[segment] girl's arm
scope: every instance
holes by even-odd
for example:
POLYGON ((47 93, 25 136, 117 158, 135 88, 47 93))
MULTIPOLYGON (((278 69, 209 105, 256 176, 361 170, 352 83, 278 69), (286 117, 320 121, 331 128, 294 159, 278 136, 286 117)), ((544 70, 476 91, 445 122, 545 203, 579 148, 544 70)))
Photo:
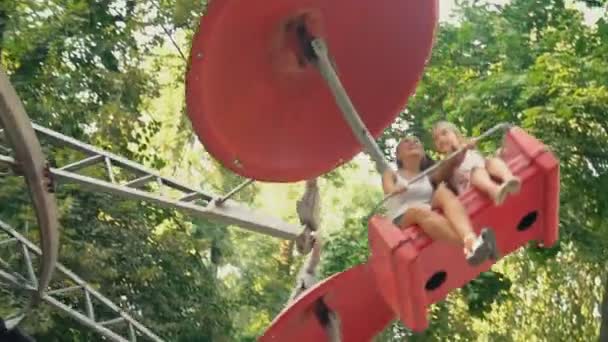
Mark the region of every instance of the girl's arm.
POLYGON ((435 186, 443 182, 447 182, 452 175, 454 171, 463 161, 467 151, 466 149, 451 159, 442 161, 438 167, 433 173, 430 177, 431 181, 435 186))
POLYGON ((382 179, 382 183, 384 194, 386 195, 399 191, 405 191, 406 189, 407 188, 402 185, 397 184, 395 171, 389 168, 387 168, 383 173, 382 179))

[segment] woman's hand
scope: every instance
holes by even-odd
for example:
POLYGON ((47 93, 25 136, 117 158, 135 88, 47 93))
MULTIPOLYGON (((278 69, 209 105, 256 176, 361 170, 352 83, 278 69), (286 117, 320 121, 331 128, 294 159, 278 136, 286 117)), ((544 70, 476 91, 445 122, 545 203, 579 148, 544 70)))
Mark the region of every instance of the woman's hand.
POLYGON ((391 194, 391 196, 394 195, 406 192, 408 188, 405 186, 399 186, 395 188, 391 194))
POLYGON ((409 182, 400 176, 396 173, 395 174, 395 183, 394 185, 395 187, 391 194, 395 194, 402 193, 408 190, 409 182))
POLYGON ((398 172, 389 168, 388 168, 383 172, 382 183, 385 196, 392 196, 407 191, 409 184, 407 180, 400 176, 398 172))
POLYGON ((444 160, 440 163, 435 171, 431 176, 431 182, 436 185, 440 184, 442 182, 450 181, 449 180, 452 176, 454 171, 461 165, 465 158, 468 151, 468 149, 464 148, 450 158, 444 160))

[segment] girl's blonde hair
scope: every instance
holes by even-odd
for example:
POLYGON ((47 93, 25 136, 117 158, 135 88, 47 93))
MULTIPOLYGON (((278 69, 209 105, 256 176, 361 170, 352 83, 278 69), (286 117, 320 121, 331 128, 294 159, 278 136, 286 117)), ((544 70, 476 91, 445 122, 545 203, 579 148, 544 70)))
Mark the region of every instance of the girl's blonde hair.
POLYGON ((446 129, 454 133, 458 139, 459 143, 464 144, 468 143, 470 139, 464 136, 460 131, 457 126, 450 122, 443 120, 436 122, 433 126, 432 130, 433 134, 437 129, 446 129))

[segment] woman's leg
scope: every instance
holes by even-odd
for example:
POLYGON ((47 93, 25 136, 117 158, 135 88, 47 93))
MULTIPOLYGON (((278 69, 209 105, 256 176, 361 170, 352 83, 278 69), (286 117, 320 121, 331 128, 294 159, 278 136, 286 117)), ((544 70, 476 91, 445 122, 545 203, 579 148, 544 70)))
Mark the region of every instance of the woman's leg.
POLYGON ((468 214, 456 195, 442 182, 435 191, 432 202, 433 207, 442 209, 447 220, 464 247, 465 254, 469 263, 474 266, 479 265, 487 259, 498 255, 494 233, 491 229, 484 228, 481 235, 477 236, 474 231, 471 223, 468 214))
POLYGON ((460 244, 464 244, 467 249, 472 248, 472 241, 474 241, 476 237, 469 219, 468 214, 456 195, 442 182, 437 188, 434 193, 432 201, 432 207, 441 209, 443 212, 446 220, 450 223, 449 226, 457 236, 460 244))
POLYGON ((400 228, 407 228, 413 225, 417 225, 434 240, 450 242, 462 246, 462 238, 456 233, 447 219, 443 216, 429 209, 417 207, 410 207, 405 213, 400 223, 400 228))

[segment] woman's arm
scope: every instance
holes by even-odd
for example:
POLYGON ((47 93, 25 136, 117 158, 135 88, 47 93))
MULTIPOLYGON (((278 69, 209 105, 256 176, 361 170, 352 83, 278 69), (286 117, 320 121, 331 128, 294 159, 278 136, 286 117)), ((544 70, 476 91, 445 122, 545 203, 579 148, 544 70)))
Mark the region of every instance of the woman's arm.
POLYGON ((382 184, 384 193, 386 195, 399 191, 405 191, 406 187, 397 183, 397 175, 392 169, 388 168, 383 172, 382 180, 382 184))

